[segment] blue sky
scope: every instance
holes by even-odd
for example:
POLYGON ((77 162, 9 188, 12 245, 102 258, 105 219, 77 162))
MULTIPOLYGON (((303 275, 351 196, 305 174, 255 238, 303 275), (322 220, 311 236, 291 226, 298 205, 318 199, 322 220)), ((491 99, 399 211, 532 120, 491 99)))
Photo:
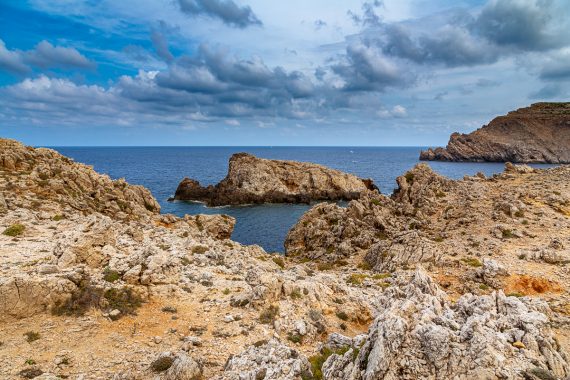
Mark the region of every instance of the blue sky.
POLYGON ((563 0, 396 0, 373 1, 331 0, 291 0, 284 2, 261 0, 58 0, 3 0, 0 4, 0 136, 15 138, 32 145, 373 145, 445 145, 451 132, 472 132, 498 115, 537 101, 568 101, 570 97, 570 2, 563 0))

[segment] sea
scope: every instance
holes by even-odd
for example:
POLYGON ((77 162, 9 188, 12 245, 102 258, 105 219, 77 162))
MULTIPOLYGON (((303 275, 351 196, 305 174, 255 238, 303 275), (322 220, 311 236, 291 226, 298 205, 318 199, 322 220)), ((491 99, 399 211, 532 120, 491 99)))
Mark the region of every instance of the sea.
MULTIPOLYGON (((276 204, 230 206, 209 208, 200 203, 179 201, 169 202, 168 198, 172 197, 179 182, 185 177, 196 179, 203 185, 215 184, 226 176, 229 157, 236 152, 247 152, 262 158, 312 162, 374 180, 382 193, 391 194, 396 186, 396 177, 403 174, 419 162, 419 153, 425 147, 51 147, 78 162, 90 165, 98 172, 108 174, 112 179, 125 178, 129 183, 142 185, 148 188, 161 205, 161 212, 182 216, 186 214, 227 214, 236 218, 236 225, 231 239, 244 244, 258 244, 268 252, 284 252, 283 244, 288 231, 311 205, 276 204)), ((437 172, 450 178, 457 179, 480 172, 490 175, 504 171, 504 163, 467 163, 429 162, 430 166, 437 172)), ((549 165, 534 165, 538 167, 546 167, 549 165)))

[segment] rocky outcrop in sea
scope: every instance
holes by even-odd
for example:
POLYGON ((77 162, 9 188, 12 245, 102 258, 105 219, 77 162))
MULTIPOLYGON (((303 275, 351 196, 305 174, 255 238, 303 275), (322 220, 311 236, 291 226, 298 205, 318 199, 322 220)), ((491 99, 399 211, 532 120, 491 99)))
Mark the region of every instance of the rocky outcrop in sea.
POLYGON ((237 153, 230 158, 228 174, 221 182, 214 186, 202 187, 197 180, 186 178, 179 184, 173 199, 177 200, 200 201, 212 206, 266 203, 309 203, 313 201, 335 200, 350 200, 355 199, 365 192, 377 189, 372 180, 361 178, 316 164, 291 161, 261 159, 246 153, 237 153))
POLYGON ((555 164, 570 163, 570 103, 537 103, 528 107, 519 109, 494 119, 487 125, 469 134, 452 133, 446 148, 429 149, 421 152, 420 159, 431 161, 458 161, 536 163, 551 163, 555 164))

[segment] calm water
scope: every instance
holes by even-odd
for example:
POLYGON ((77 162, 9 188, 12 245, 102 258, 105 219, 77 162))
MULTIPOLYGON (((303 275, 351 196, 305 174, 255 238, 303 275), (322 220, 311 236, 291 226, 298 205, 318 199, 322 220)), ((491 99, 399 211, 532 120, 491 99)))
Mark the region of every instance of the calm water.
MULTIPOLYGON (((232 238, 237 241, 247 244, 259 244, 268 251, 283 251, 283 242, 289 229, 310 206, 304 205, 263 205, 215 208, 207 208, 201 204, 185 202, 167 202, 168 198, 173 195, 180 180, 185 176, 199 180, 203 185, 216 183, 226 176, 228 159, 233 153, 245 151, 262 158, 292 160, 313 162, 351 173, 364 178, 372 178, 384 194, 391 193, 396 186, 395 178, 414 166, 418 161, 420 147, 215 147, 60 147, 55 149, 79 162, 91 165, 99 172, 108 174, 114 179, 124 177, 129 183, 142 185, 150 189, 161 205, 163 213, 170 213, 178 215, 203 213, 207 214, 224 213, 236 218, 237 222, 232 238)), ((431 162, 432 168, 443 175, 453 178, 460 178, 467 174, 472 175, 479 171, 489 175, 503 171, 504 164, 497 163, 453 163, 431 162)))

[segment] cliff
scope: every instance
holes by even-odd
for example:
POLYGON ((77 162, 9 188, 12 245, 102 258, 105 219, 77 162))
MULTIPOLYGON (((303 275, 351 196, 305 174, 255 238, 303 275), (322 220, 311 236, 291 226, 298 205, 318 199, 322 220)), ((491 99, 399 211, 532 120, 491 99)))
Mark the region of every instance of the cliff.
POLYGON ((446 148, 429 149, 420 153, 420 160, 457 161, 478 161, 501 162, 530 163, 570 163, 570 103, 537 103, 526 108, 522 108, 494 119, 487 125, 469 134, 453 133, 446 148))
POLYGON ((237 153, 230 158, 228 174, 221 182, 214 186, 203 187, 196 181, 186 177, 179 185, 173 199, 180 200, 202 201, 211 206, 266 203, 309 203, 313 201, 330 200, 330 201, 355 199, 369 190, 378 190, 371 180, 359 178, 353 175, 334 170, 317 164, 289 161, 261 159, 246 153, 237 153))

